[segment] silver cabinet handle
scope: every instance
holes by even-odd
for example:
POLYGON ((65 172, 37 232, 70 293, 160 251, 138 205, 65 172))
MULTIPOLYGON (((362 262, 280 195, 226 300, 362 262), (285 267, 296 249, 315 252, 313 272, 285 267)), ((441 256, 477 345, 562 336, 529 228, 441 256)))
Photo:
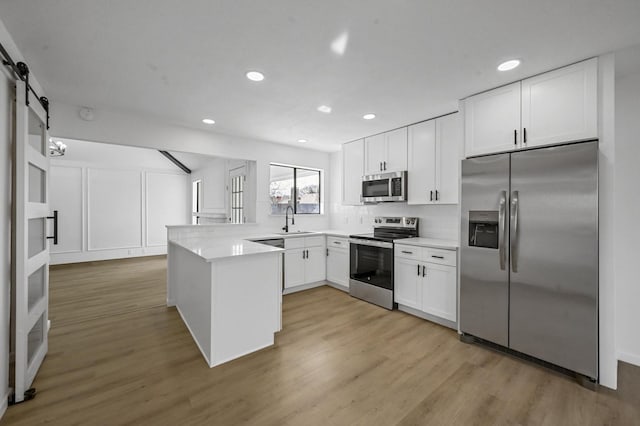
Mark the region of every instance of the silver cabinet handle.
POLYGON ((426 275, 426 268, 424 264, 422 267, 422 277, 425 277, 426 275))
POLYGON ((517 145, 517 131, 518 130, 514 129, 514 145, 517 145))
POLYGON ((499 255, 500 269, 505 271, 506 263, 506 198, 506 191, 500 191, 499 210, 499 237, 501 240, 499 243, 499 255))
POLYGON ((343 244, 342 243, 337 241, 335 241, 332 243, 339 245, 343 244))
POLYGON ((444 256, 431 255, 432 258, 443 259, 444 259, 444 256))
POLYGON ((418 263, 417 268, 417 276, 420 276, 420 266, 418 263))
POLYGON ((386 172, 387 168, 386 161, 384 161, 383 164, 383 170, 385 170, 386 172))
POLYGON ((433 190, 431 190, 430 193, 430 201, 433 201, 433 190))
POLYGON ((383 170, 382 166, 382 162, 380 162, 379 168, 381 172, 383 170))
POLYGON ((511 261, 511 268, 514 273, 518 271, 518 247, 519 241, 518 220, 519 198, 519 191, 512 191, 511 200, 511 211, 510 215, 511 223, 511 232, 510 237, 511 255, 510 254, 511 261))
POLYGON ((439 191, 437 190, 435 190, 435 198, 437 202, 439 199, 439 191))
POLYGON ((401 253, 408 254, 413 254, 413 252, 409 251, 402 250, 401 253))

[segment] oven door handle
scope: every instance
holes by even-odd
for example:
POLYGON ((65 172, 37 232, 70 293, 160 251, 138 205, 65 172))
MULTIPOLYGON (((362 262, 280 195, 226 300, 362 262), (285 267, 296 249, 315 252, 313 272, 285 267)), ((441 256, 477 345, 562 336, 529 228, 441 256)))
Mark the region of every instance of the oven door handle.
POLYGON ((359 239, 353 238, 355 239, 349 239, 349 243, 356 245, 370 246, 384 248, 393 249, 393 243, 389 242, 380 241, 366 240, 359 239))

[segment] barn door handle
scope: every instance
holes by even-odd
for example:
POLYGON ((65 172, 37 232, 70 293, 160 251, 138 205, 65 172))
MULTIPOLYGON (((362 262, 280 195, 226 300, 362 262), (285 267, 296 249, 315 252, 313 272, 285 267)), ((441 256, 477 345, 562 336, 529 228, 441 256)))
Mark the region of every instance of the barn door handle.
POLYGON ((53 216, 47 216, 47 219, 49 219, 53 220, 53 236, 48 236, 45 238, 49 239, 53 239, 53 244, 56 245, 58 244, 58 212, 59 211, 55 210, 53 212, 53 216))

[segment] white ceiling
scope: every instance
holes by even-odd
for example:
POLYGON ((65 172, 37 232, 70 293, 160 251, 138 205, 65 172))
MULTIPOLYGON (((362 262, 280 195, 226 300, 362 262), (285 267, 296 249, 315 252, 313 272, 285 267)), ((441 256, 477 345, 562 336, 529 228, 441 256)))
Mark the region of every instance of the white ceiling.
POLYGON ((293 144, 300 138, 308 139, 310 148, 334 150, 337 144, 456 110, 459 98, 568 63, 640 43, 640 0, 487 0, 483 1, 281 0, 260 1, 236 0, 124 0, 102 1, 70 0, 0 1, 0 16, 51 100, 100 108, 118 109, 154 116, 173 123, 251 138, 293 144), (495 67, 503 59, 518 57, 524 62, 517 70, 499 74, 495 67), (331 51, 332 42, 345 33, 349 36, 343 56, 331 51), (248 82, 244 72, 255 69, 267 75, 263 83, 248 82), (327 115, 315 110, 321 104, 331 105, 333 112, 327 115), (367 122, 360 116, 374 111, 379 117, 367 122), (218 123, 209 127, 199 121, 208 116, 218 123))

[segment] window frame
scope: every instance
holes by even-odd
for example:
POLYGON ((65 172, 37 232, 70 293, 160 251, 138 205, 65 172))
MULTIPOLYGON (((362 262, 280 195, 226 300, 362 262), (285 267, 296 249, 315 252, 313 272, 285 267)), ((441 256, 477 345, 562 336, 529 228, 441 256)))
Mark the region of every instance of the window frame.
MULTIPOLYGON (((293 195, 290 200, 294 213, 292 214, 301 215, 323 215, 323 197, 322 195, 323 187, 322 183, 324 170, 320 169, 309 167, 277 163, 270 163, 269 183, 271 184, 271 167, 273 166, 293 169, 293 195), (298 187, 297 182, 298 178, 297 174, 298 170, 303 170, 318 173, 318 213, 301 213, 297 211, 298 187)), ((274 213, 271 211, 270 215, 275 216, 282 216, 282 213, 274 213)))

